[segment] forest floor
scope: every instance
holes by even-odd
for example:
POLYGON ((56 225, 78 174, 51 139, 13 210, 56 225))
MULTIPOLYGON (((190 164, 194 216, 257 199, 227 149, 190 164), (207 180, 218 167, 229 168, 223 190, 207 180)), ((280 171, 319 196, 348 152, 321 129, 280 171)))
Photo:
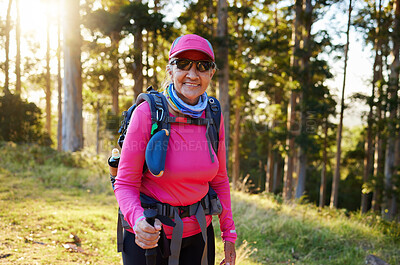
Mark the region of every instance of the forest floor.
MULTIPOLYGON (((116 250, 116 240, 117 204, 108 179, 106 162, 101 158, 80 153, 73 154, 59 153, 51 149, 35 146, 0 143, 0 232, 0 264, 122 264, 120 255, 116 250)), ((280 197, 267 194, 250 195, 236 190, 232 195, 232 207, 238 235, 237 246, 237 264, 242 265, 265 264, 293 264, 316 265, 324 264, 351 265, 365 264, 365 260, 368 255, 374 255, 393 265, 400 264, 400 224, 393 222, 388 222, 373 214, 348 213, 342 210, 319 209, 309 203, 283 203, 280 197)), ((223 249, 217 218, 213 218, 216 235, 216 265, 222 259, 223 249)))

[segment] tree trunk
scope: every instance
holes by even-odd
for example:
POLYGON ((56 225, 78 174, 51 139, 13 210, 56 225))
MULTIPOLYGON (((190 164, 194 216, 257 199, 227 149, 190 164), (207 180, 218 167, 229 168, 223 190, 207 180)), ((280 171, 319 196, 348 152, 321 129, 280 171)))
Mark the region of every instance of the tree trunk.
POLYGON ((47 38, 46 63, 46 94, 46 130, 49 135, 51 135, 51 85, 50 64, 50 22, 51 24, 50 11, 48 7, 46 14, 47 16, 47 33, 46 31, 47 38))
POLYGON ((241 102, 241 92, 242 82, 240 74, 238 76, 238 80, 236 81, 237 87, 236 86, 235 101, 236 101, 235 108, 235 124, 234 128, 233 149, 233 167, 232 178, 236 183, 240 178, 239 179, 240 173, 240 147, 239 149, 240 143, 240 124, 241 118, 240 111, 242 111, 241 102))
MULTIPOLYGON (((157 50, 158 44, 156 35, 154 32, 153 36, 153 40, 152 38, 153 43, 152 48, 152 52, 154 60, 155 62, 157 59, 157 50)), ((154 71, 154 72, 153 76, 151 80, 152 80, 152 84, 150 85, 157 86, 158 86, 159 82, 157 77, 159 76, 156 73, 156 71, 157 65, 153 63, 154 71)), ((162 87, 161 89, 163 89, 162 87)))
POLYGON ((336 159, 336 164, 335 171, 333 179, 331 196, 330 205, 331 208, 335 207, 336 209, 338 206, 338 200, 339 188, 340 176, 341 156, 341 152, 342 130, 343 126, 344 104, 345 87, 346 81, 347 65, 349 45, 349 35, 351 23, 352 0, 349 1, 348 18, 348 22, 346 36, 347 40, 346 41, 345 51, 344 66, 344 72, 342 92, 341 99, 341 104, 340 119, 337 134, 337 144, 336 159))
MULTIPOLYGON (((366 185, 370 177, 373 173, 373 163, 372 163, 374 155, 373 152, 374 147, 373 144, 372 128, 373 110, 373 103, 371 102, 370 105, 370 110, 368 115, 367 136, 364 147, 364 154, 365 152, 364 160, 363 181, 364 185, 366 185)), ((368 196, 366 192, 362 192, 361 207, 361 212, 365 214, 368 210, 368 196)), ((371 97, 371 101, 374 97, 374 89, 373 87, 373 92, 371 97)), ((376 196, 376 191, 374 191, 374 195, 376 196)))
POLYGON ((320 193, 319 202, 319 208, 323 208, 325 206, 326 186, 326 170, 328 161, 327 154, 327 150, 328 146, 327 142, 328 138, 328 119, 329 118, 325 117, 324 130, 324 134, 323 161, 321 173, 320 193))
MULTIPOLYGON (((295 146, 295 137, 298 133, 296 118, 296 110, 298 94, 295 90, 292 90, 288 107, 287 132, 287 136, 286 143, 288 151, 285 158, 283 198, 286 200, 291 200, 293 196, 293 174, 294 168, 295 146)), ((295 0, 295 17, 293 25, 292 36, 293 47, 292 52, 290 63, 292 69, 298 68, 299 62, 296 54, 300 47, 300 41, 302 36, 301 23, 303 0, 295 0)), ((290 82, 293 82, 294 76, 290 77, 290 82)))
MULTIPOLYGON (((384 122, 386 119, 386 114, 385 107, 382 101, 386 101, 386 96, 383 90, 383 84, 384 80, 383 73, 383 63, 382 56, 380 55, 378 56, 377 65, 374 74, 374 79, 376 77, 374 85, 377 89, 377 97, 378 99, 376 103, 376 124, 375 145, 374 150, 375 148, 374 156, 373 173, 376 178, 377 186, 381 187, 383 182, 385 157, 384 143, 387 141, 384 138, 387 136, 382 132, 385 130, 385 126, 384 122)), ((379 48, 382 53, 382 42, 379 38, 379 48)), ((381 197, 381 192, 378 188, 376 194, 379 197, 381 197)))
POLYGON ((21 50, 20 39, 21 35, 20 24, 20 7, 19 0, 16 0, 16 9, 17 13, 16 24, 16 66, 15 64, 16 70, 16 94, 21 94, 21 50))
POLYGON ((9 55, 10 41, 11 21, 11 16, 12 0, 9 0, 7 11, 6 22, 6 26, 5 30, 6 34, 5 49, 5 59, 6 57, 5 64, 5 77, 4 94, 6 94, 6 95, 11 93, 9 89, 9 55))
MULTIPOLYGON (((281 182, 280 178, 278 178, 278 172, 279 162, 281 158, 278 152, 275 147, 276 143, 275 145, 271 140, 268 147, 270 147, 268 151, 269 152, 268 157, 268 161, 266 171, 266 183, 265 190, 269 192, 277 192, 278 187, 280 186, 281 182)), ((274 31, 274 38, 276 41, 279 37, 279 33, 278 30, 279 26, 278 9, 279 8, 275 7, 274 14, 274 20, 275 24, 274 31)), ((282 105, 283 91, 282 89, 274 89, 274 105, 282 105)), ((271 132, 275 135, 274 131, 279 121, 277 117, 274 117, 272 123, 271 132)), ((278 56, 277 52, 274 56, 278 56)))
MULTIPOLYGON (((387 141, 383 139, 385 136, 383 132, 384 128, 383 120, 385 120, 384 116, 385 112, 382 109, 383 92, 382 88, 382 84, 378 84, 378 100, 376 104, 376 124, 377 122, 376 128, 374 152, 373 159, 374 162, 372 166, 373 174, 376 178, 377 186, 382 187, 384 172, 384 155, 385 157, 384 142, 387 141)), ((373 205, 378 208, 381 208, 382 190, 378 188, 374 191, 376 191, 375 203, 378 203, 373 205)), ((383 80, 382 74, 377 81, 383 80)))
MULTIPOLYGON (((313 21, 312 17, 313 7, 311 0, 306 0, 304 10, 303 16, 302 23, 304 29, 303 38, 303 52, 301 68, 301 77, 300 77, 302 89, 299 98, 300 98, 299 102, 301 111, 300 116, 300 131, 301 135, 306 136, 307 134, 306 128, 307 114, 307 107, 308 89, 310 89, 312 85, 309 63, 311 55, 311 29, 313 21)), ((306 178, 307 158, 307 146, 300 144, 299 146, 297 175, 298 177, 295 198, 299 199, 300 197, 304 195, 305 189, 306 178)))
POLYGON ((275 153, 273 150, 273 148, 272 143, 269 143, 268 148, 268 161, 266 166, 265 167, 266 174, 265 191, 270 193, 273 192, 274 178, 274 173, 276 164, 275 163, 275 153))
MULTIPOLYGON (((379 128, 376 133, 375 142, 373 142, 373 120, 374 112, 373 114, 374 103, 376 95, 375 90, 378 85, 378 81, 382 80, 382 67, 383 69, 382 60, 382 42, 380 37, 381 25, 381 8, 382 10, 381 0, 379 0, 377 19, 377 26, 375 34, 374 46, 375 54, 375 58, 373 68, 372 93, 370 100, 369 99, 370 111, 368 117, 366 157, 364 163, 364 175, 363 177, 364 183, 367 183, 369 176, 375 175, 376 179, 376 184, 374 188, 371 206, 374 211, 379 212, 381 200, 381 190, 380 186, 381 175, 379 174, 380 170, 378 170, 379 160, 381 160, 382 152, 380 137, 380 133, 379 128)), ((363 213, 367 211, 367 198, 366 194, 363 194, 362 199, 362 205, 361 210, 363 213)), ((381 107, 378 106, 377 111, 378 125, 382 116, 381 113, 381 107)), ((378 104, 379 102, 381 99, 379 97, 378 104)))
POLYGON ((395 163, 396 165, 400 165, 400 134, 399 135, 398 134, 396 138, 395 151, 395 163))
MULTIPOLYGON (((150 54, 153 54, 154 62, 158 61, 157 60, 157 49, 158 45, 157 36, 156 32, 153 32, 152 45, 152 53, 150 54)), ((158 86, 159 82, 158 81, 157 74, 155 74, 157 65, 154 63, 153 62, 153 67, 154 73, 152 79, 151 78, 153 87, 154 86, 158 86)), ((160 11, 160 0, 155 0, 154 3, 154 9, 153 7, 154 13, 159 13, 160 11)), ((163 89, 162 87, 161 89, 163 89)))
POLYGON ((100 103, 98 99, 96 106, 97 119, 96 128, 96 154, 99 154, 100 152, 100 132, 101 122, 100 107, 100 103))
POLYGON ((134 85, 133 89, 134 95, 134 102, 135 102, 138 95, 143 92, 143 62, 142 64, 143 57, 142 52, 143 54, 143 37, 141 29, 137 29, 137 31, 134 35, 134 54, 133 73, 134 85))
POLYGON ((384 200, 385 204, 385 216, 391 220, 397 213, 397 205, 394 180, 394 177, 396 173, 396 166, 400 166, 395 164, 395 152, 396 136, 398 135, 398 131, 396 127, 398 104, 399 77, 400 61, 399 57, 400 47, 400 38, 398 33, 400 32, 400 0, 396 0, 395 15, 393 33, 393 46, 392 53, 393 61, 390 67, 390 74, 389 78, 388 95, 389 111, 390 113, 388 127, 388 136, 386 150, 385 166, 384 170, 385 180, 385 196, 384 200))
POLYGON ((371 165, 376 184, 372 200, 372 204, 374 211, 379 211, 382 206, 382 197, 384 178, 384 144, 387 140, 384 140, 385 134, 382 132, 385 126, 384 122, 386 114, 385 108, 385 104, 382 104, 383 101, 386 101, 383 89, 383 84, 385 81, 383 75, 383 60, 382 55, 384 46, 381 34, 380 35, 381 26, 382 1, 379 0, 379 4, 377 18, 378 28, 376 29, 377 47, 376 56, 374 64, 373 77, 373 89, 377 89, 375 97, 378 99, 375 105, 376 105, 376 129, 373 155, 371 165))
POLYGON ((119 77, 115 80, 114 81, 112 87, 112 113, 115 115, 119 115, 119 87, 120 83, 119 81, 119 77))
POLYGON ((137 29, 139 30, 134 34, 134 54, 133 73, 134 85, 133 89, 134 95, 134 102, 135 102, 138 95, 143 92, 143 64, 142 62, 143 58, 142 54, 143 50, 143 38, 141 29, 137 29))
MULTIPOLYGON (((137 27, 137 30, 134 34, 134 53, 133 74, 134 84, 133 91, 134 95, 133 102, 136 102, 136 98, 137 98, 139 94, 143 92, 143 39, 142 29, 137 27)), ((139 0, 135 0, 135 1, 140 3, 143 1, 139 0)))
POLYGON ((280 189, 281 189, 282 181, 282 158, 281 154, 276 151, 275 152, 274 166, 273 181, 273 191, 275 194, 279 193, 280 189))
MULTIPOLYGON (((242 109, 241 90, 243 86, 243 81, 242 74, 240 69, 236 69, 236 84, 234 104, 235 106, 235 114, 233 142, 233 163, 232 178, 236 183, 240 178, 240 135, 241 113, 242 109)), ((242 57, 243 47, 242 38, 239 38, 238 45, 236 50, 236 54, 235 58, 239 61, 238 65, 240 65, 242 61, 242 57)), ((235 31, 240 35, 243 30, 243 26, 238 20, 234 26, 235 31)))
POLYGON ((58 118, 57 139, 57 150, 60 151, 62 150, 62 116, 63 118, 62 111, 62 87, 61 66, 61 14, 61 1, 58 1, 58 5, 57 32, 58 36, 57 59, 57 76, 58 98, 58 118))
MULTIPOLYGON (((364 146, 364 158, 363 181, 363 185, 367 185, 369 179, 373 174, 374 147, 372 130, 373 124, 373 113, 375 93, 375 86, 377 78, 376 70, 378 65, 379 57, 379 45, 378 38, 375 38, 374 44, 375 54, 375 59, 374 63, 373 68, 374 75, 372 83, 372 91, 371 96, 369 100, 369 104, 370 108, 367 120, 367 133, 366 140, 364 146)), ((361 206, 361 212, 365 214, 368 210, 368 197, 367 192, 362 191, 361 206)), ((374 191, 373 197, 376 198, 377 194, 376 187, 374 191)), ((372 207, 376 206, 376 199, 372 201, 372 207)), ((379 31, 379 22, 376 31, 379 31)))
MULTIPOLYGON (((227 24, 228 12, 228 5, 226 0, 218 0, 218 15, 217 36, 219 40, 219 45, 217 48, 218 51, 217 55, 220 63, 220 69, 218 72, 218 77, 219 89, 218 98, 221 104, 222 111, 224 120, 225 136, 226 153, 227 159, 226 158, 227 168, 229 161, 228 156, 229 152, 230 120, 230 116, 229 112, 230 108, 229 89, 229 72, 228 49, 228 28, 227 24)), ((236 186, 237 179, 232 179, 233 190, 236 186)))
POLYGON ((149 86, 151 82, 150 81, 150 77, 149 73, 151 68, 150 65, 149 55, 150 53, 150 32, 148 31, 146 31, 145 36, 145 46, 144 48, 146 56, 145 59, 145 67, 146 69, 145 82, 144 86, 147 87, 149 86))
MULTIPOLYGON (((120 77, 120 71, 119 67, 118 56, 116 56, 115 61, 112 67, 112 72, 116 73, 115 74, 115 80, 113 77, 111 85, 112 107, 112 113, 115 115, 119 115, 119 97, 120 77)), ((119 44, 120 40, 120 33, 118 32, 114 32, 111 34, 111 38, 112 52, 118 53, 119 44)))
POLYGON ((83 148, 83 130, 82 107, 82 98, 81 55, 81 40, 80 27, 79 0, 70 1, 64 0, 64 9, 66 10, 66 14, 64 28, 64 113, 68 114, 63 116, 63 137, 62 142, 64 151, 70 151, 74 152, 83 148))
MULTIPOLYGON (((298 149, 297 158, 297 162, 298 162, 296 170, 297 172, 297 182, 295 194, 295 198, 298 199, 302 197, 305 191, 306 173, 307 158, 306 147, 299 145, 298 149)), ((300 118, 300 133, 304 135, 305 133, 306 121, 307 117, 304 104, 304 91, 302 91, 299 96, 299 102, 302 106, 301 105, 300 118)))

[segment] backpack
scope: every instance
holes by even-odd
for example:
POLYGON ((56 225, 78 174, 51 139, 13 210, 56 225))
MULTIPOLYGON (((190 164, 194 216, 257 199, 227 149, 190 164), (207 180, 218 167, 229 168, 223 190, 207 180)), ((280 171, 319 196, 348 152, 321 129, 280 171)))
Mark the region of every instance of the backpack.
MULTIPOLYGON (((218 100, 213 97, 208 97, 208 103, 205 112, 205 119, 200 118, 198 119, 178 117, 170 117, 169 113, 167 100, 163 94, 156 91, 152 86, 147 88, 147 93, 141 93, 137 98, 136 103, 127 110, 122 113, 122 118, 121 125, 118 132, 120 135, 118 141, 118 145, 122 148, 126 135, 133 111, 144 101, 148 102, 150 107, 152 124, 150 142, 153 136, 164 129, 170 131, 171 123, 184 123, 207 126, 206 135, 211 160, 214 164, 214 157, 211 150, 212 147, 216 155, 218 154, 219 136, 219 131, 221 120, 221 108, 218 100)), ((223 209, 218 199, 216 192, 210 187, 208 194, 199 202, 205 207, 206 214, 220 214, 223 209)), ((118 252, 122 252, 123 248, 123 229, 131 229, 119 208, 117 230, 117 246, 118 252)), ((175 225, 173 221, 167 216, 157 216, 162 223, 171 226, 175 225)), ((151 198, 147 198, 145 195, 141 194, 142 203, 148 204, 149 200, 154 206, 156 202, 152 202, 151 198)), ((144 172, 149 169, 146 160, 142 171, 144 172)), ((110 176, 113 188, 114 188, 115 176, 110 176)))

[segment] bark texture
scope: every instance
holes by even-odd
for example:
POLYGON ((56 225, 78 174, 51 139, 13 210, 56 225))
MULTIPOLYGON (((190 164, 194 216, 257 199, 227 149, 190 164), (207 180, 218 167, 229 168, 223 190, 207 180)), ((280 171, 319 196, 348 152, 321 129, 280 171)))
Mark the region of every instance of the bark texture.
POLYGON ((64 8, 66 11, 66 17, 64 29, 64 104, 63 127, 63 136, 62 143, 64 151, 76 151, 83 148, 83 129, 82 106, 82 102, 81 51, 80 17, 79 12, 79 0, 67 1, 65 0, 64 4, 64 8))

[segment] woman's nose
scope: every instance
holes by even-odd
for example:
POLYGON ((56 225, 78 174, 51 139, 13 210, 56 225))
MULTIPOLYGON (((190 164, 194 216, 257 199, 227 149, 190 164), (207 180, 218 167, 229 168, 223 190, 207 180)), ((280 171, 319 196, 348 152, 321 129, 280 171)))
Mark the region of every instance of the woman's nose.
POLYGON ((191 67, 188 71, 187 76, 192 77, 190 78, 194 78, 198 77, 198 75, 195 63, 193 63, 191 67))

